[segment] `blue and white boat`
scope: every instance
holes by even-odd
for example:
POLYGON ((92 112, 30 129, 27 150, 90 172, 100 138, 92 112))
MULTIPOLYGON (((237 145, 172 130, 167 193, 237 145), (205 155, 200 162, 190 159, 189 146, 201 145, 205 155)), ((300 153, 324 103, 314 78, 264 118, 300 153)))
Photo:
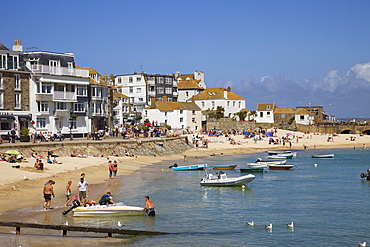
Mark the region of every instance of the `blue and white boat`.
POLYGON ((203 170, 207 168, 207 164, 196 164, 198 165, 182 166, 176 166, 171 168, 175 171, 188 171, 199 170, 203 170))

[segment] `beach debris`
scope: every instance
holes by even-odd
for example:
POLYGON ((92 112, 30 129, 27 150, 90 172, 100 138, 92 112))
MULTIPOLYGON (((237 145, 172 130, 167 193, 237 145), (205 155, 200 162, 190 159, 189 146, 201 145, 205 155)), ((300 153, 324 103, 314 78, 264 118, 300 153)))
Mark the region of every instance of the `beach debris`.
POLYGON ((356 242, 357 245, 361 247, 366 247, 367 246, 367 242, 356 242))
POLYGON ((294 222, 289 223, 291 224, 287 224, 287 227, 292 228, 294 228, 294 222))
POLYGON ((269 225, 265 225, 265 229, 268 230, 272 230, 272 224, 270 223, 269 225))
POLYGON ((23 179, 25 180, 29 180, 29 177, 28 179, 25 175, 23 179))
POLYGON ((254 221, 250 221, 252 222, 246 222, 246 224, 250 226, 254 226, 254 221))

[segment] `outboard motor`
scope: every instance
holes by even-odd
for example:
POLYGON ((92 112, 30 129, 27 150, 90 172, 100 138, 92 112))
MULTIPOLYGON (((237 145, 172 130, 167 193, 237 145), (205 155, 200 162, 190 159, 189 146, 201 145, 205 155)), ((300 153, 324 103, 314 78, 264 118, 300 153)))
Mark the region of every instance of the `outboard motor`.
POLYGON ((368 169, 366 173, 361 173, 360 177, 362 178, 366 178, 366 180, 370 180, 370 169, 368 169))

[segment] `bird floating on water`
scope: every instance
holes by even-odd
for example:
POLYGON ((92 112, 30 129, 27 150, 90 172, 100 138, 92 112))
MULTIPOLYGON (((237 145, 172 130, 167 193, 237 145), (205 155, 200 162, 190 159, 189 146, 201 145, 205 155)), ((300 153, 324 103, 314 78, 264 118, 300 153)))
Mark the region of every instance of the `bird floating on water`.
POLYGON ((266 225, 265 228, 265 229, 270 230, 272 230, 272 224, 268 224, 270 225, 266 225))
POLYGON ((367 242, 356 242, 357 245, 361 247, 366 247, 367 246, 367 242))
POLYGON ((287 224, 287 227, 292 228, 294 227, 294 222, 289 223, 291 224, 287 224))
POLYGON ((317 167, 317 164, 315 162, 314 166, 317 167))
POLYGON ((252 222, 246 222, 246 224, 250 226, 254 226, 254 221, 250 221, 252 222))

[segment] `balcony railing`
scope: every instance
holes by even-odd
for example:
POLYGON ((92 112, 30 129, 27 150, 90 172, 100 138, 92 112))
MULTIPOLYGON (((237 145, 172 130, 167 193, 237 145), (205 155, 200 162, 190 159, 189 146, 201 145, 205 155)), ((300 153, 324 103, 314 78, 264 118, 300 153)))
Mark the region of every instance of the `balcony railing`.
POLYGON ((77 100, 77 97, 75 92, 70 92, 58 91, 54 91, 54 100, 77 100))
POLYGON ((85 69, 68 68, 64 67, 59 67, 43 65, 31 65, 27 67, 34 73, 46 74, 55 75, 69 76, 84 77, 88 78, 89 76, 89 71, 85 69))

